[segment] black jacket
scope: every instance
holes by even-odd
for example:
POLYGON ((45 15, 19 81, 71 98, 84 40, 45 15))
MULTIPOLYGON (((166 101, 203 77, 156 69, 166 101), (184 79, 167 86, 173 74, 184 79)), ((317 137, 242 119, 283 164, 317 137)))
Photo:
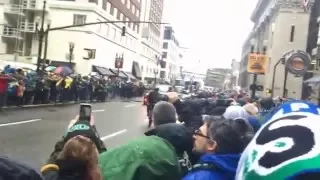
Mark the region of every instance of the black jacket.
POLYGON ((50 168, 44 169, 42 170, 42 174, 45 180, 87 180, 86 174, 86 164, 76 160, 57 160, 55 164, 58 168, 50 168))
POLYGON ((158 126, 153 129, 150 130, 145 133, 146 136, 150 136, 154 135, 162 138, 168 141, 175 149, 177 155, 178 155, 181 166, 184 171, 187 172, 190 167, 191 169, 192 164, 196 163, 197 159, 195 159, 192 152, 193 146, 193 132, 183 125, 175 123, 169 123, 167 124, 163 124, 158 126))
POLYGON ((183 102, 179 100, 178 100, 172 104, 175 106, 179 119, 178 119, 180 122, 184 122, 186 127, 187 127, 192 131, 199 129, 203 124, 202 116, 201 111, 202 113, 202 108, 200 103, 197 102, 197 100, 187 100, 183 102))

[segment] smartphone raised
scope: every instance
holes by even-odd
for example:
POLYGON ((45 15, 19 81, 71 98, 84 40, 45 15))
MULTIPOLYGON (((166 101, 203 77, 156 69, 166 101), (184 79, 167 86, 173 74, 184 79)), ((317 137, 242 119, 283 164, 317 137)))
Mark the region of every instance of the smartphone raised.
POLYGON ((79 120, 82 121, 90 121, 91 118, 92 108, 91 104, 81 103, 80 106, 79 120))

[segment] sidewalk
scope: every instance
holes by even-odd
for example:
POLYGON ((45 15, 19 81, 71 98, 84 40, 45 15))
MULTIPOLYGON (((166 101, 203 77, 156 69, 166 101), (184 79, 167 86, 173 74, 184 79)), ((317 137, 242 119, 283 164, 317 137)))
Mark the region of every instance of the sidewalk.
MULTIPOLYGON (((59 103, 42 104, 30 105, 25 105, 18 107, 20 106, 6 106, 2 108, 5 110, 22 109, 33 108, 47 107, 56 106, 63 106, 70 105, 79 104, 82 102, 69 101, 71 102, 59 103)), ((121 100, 120 98, 116 98, 105 101, 106 102, 96 101, 90 102, 91 104, 100 103, 117 102, 142 102, 142 97, 135 97, 137 98, 132 98, 129 100, 121 100)))

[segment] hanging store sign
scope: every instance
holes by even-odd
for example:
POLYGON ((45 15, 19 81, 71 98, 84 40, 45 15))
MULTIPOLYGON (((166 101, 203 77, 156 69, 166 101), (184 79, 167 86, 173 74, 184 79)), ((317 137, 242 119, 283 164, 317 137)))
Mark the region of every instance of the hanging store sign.
POLYGON ((300 77, 304 75, 308 70, 309 67, 311 63, 311 58, 309 54, 304 51, 298 50, 296 51, 292 51, 292 53, 288 54, 286 61, 285 67, 288 72, 298 77, 300 77))
POLYGON ((268 66, 268 57, 266 55, 262 54, 251 53, 250 55, 249 53, 247 69, 248 73, 261 74, 265 74, 267 70, 268 66))

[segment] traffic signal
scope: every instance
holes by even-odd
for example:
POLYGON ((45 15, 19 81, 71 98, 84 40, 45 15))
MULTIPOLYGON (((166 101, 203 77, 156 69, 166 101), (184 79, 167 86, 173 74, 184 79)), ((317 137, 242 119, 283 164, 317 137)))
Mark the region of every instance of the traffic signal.
POLYGON ((126 34, 126 27, 124 25, 122 28, 122 36, 125 36, 126 34))

